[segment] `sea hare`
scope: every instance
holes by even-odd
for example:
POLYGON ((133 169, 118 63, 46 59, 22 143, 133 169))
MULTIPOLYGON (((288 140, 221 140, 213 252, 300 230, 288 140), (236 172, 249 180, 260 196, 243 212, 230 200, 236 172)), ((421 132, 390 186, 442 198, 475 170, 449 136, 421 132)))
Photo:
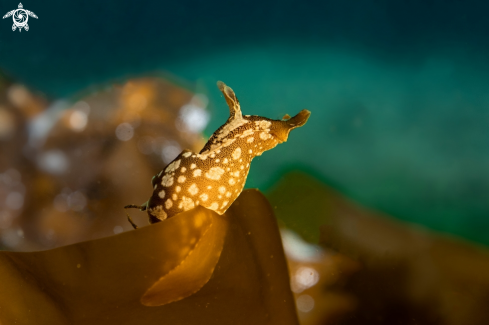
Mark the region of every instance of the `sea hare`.
MULTIPOLYGON (((126 206, 126 208, 138 208, 142 211, 146 210, 151 223, 159 222, 200 205, 221 215, 227 210, 240 194, 245 184, 252 159, 273 148, 278 144, 287 141, 289 133, 292 129, 303 126, 307 121, 310 115, 309 110, 303 110, 291 118, 286 114, 282 120, 275 120, 263 117, 251 115, 242 115, 240 104, 233 90, 222 82, 216 84, 223 94, 229 107, 230 115, 226 123, 216 130, 199 154, 185 150, 152 179, 153 193, 149 200, 141 206, 133 205, 126 206)), ((130 218, 131 225, 137 228, 130 218)))
POLYGON ((0 324, 161 324, 162 321, 169 324, 298 324, 286 262, 276 221, 268 201, 256 190, 242 191, 252 158, 287 140, 290 130, 305 124, 311 113, 305 109, 294 117, 285 116, 283 120, 273 120, 257 116, 242 116, 238 100, 230 87, 218 82, 232 113, 226 123, 215 132, 200 153, 183 152, 161 172, 153 178, 154 192, 150 200, 138 208, 148 211, 151 224, 172 217, 165 222, 136 231, 43 252, 25 253, 0 252, 0 278, 4 279, 0 295, 0 324))

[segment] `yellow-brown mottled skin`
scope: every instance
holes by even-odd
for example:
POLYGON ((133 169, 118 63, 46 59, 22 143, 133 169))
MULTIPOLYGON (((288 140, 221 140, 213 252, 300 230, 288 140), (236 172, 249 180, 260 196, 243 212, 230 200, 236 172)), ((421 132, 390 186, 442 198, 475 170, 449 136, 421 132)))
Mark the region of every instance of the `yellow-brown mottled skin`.
POLYGON ((221 82, 217 82, 218 87, 223 93, 230 110, 230 117, 211 137, 199 154, 186 150, 178 156, 163 170, 153 177, 152 184, 154 191, 149 200, 141 206, 133 206, 147 211, 151 223, 158 222, 199 205, 212 210, 222 215, 240 194, 244 186, 249 170, 252 159, 273 148, 278 144, 286 141, 291 130, 304 125, 310 116, 309 110, 303 110, 291 118, 287 115, 281 120, 274 120, 258 116, 242 115, 239 102, 232 89, 221 82))

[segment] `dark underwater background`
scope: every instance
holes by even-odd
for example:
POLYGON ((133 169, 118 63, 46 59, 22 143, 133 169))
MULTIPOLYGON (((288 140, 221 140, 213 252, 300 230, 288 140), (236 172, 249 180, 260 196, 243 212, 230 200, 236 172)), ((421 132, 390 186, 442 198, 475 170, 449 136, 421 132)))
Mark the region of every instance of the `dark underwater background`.
MULTIPOLYGON (((489 70, 488 21, 489 1, 412 0, 408 1, 197 1, 23 1, 24 8, 35 12, 39 19, 29 18, 29 32, 11 32, 11 18, 0 21, 0 69, 5 76, 43 93, 50 98, 75 97, 87 89, 158 71, 195 83, 210 96, 211 120, 205 135, 210 135, 227 117, 225 104, 215 86, 216 80, 223 80, 236 91, 244 113, 280 118, 286 113, 294 114, 305 107, 313 113, 308 125, 292 136, 287 143, 256 159, 246 186, 267 190, 285 171, 298 168, 309 173, 360 203, 400 219, 489 246, 489 70)), ((1 0, 0 8, 3 13, 16 8, 17 2, 1 0)))

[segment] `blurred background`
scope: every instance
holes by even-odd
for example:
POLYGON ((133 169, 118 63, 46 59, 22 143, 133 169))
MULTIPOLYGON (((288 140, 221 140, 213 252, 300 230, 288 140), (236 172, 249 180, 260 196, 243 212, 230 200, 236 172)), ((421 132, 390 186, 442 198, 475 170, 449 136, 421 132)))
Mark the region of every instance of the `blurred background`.
MULTIPOLYGON (((275 210, 280 224, 301 324, 489 324, 489 316, 484 308, 489 302, 489 58, 487 1, 424 0, 396 1, 258 1, 236 2, 190 0, 174 2, 86 1, 81 2, 39 1, 23 2, 24 9, 34 12, 39 18, 28 17, 29 30, 12 31, 12 16, 0 21, 0 248, 21 251, 42 250, 131 230, 121 207, 145 202, 151 193, 150 179, 185 148, 199 151, 209 136, 227 119, 228 109, 214 83, 220 79, 235 90, 244 113, 278 119, 286 113, 293 115, 305 108, 313 113, 307 125, 293 132, 288 142, 254 160, 246 187, 264 191, 275 210)), ((1 15, 18 8, 18 2, 0 0, 1 15)), ((133 211, 137 224, 145 224, 146 215, 133 211)))

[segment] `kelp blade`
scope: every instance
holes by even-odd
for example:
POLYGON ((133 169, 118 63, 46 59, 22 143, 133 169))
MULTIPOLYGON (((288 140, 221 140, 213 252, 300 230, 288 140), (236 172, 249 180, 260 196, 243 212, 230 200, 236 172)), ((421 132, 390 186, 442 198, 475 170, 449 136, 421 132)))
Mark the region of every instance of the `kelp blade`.
POLYGON ((225 215, 219 216, 208 209, 198 208, 157 224, 111 237, 59 248, 50 251, 30 253, 0 252, 0 276, 3 280, 0 295, 0 323, 10 324, 157 324, 298 324, 293 298, 290 289, 287 268, 276 221, 270 206, 262 194, 255 190, 249 190, 242 193, 225 215), (182 292, 172 291, 165 292, 163 287, 155 291, 166 304, 153 307, 144 306, 140 301, 149 288, 155 288, 159 282, 174 271, 178 272, 179 265, 187 275, 173 278, 174 287, 184 286, 190 295, 182 300, 182 292), (211 255, 201 256, 199 252, 199 242, 203 251, 212 250, 215 255, 221 246, 222 252, 212 273, 212 261, 208 261, 205 268, 191 261, 192 255, 206 259, 211 255), (185 283, 193 266, 200 280, 191 284, 185 283), (224 245, 219 246, 219 236, 225 237, 224 245), (198 289, 210 276, 210 280, 198 289), (205 239, 206 234, 213 235, 205 239))
MULTIPOLYGON (((145 292, 141 300, 142 304, 148 306, 159 306, 183 299, 195 293, 203 287, 209 280, 212 274, 221 254, 227 229, 228 223, 226 216, 220 216, 212 212, 211 224, 207 226, 205 231, 199 239, 194 248, 184 260, 175 268, 161 278, 145 292)), ((204 207, 198 210, 205 211, 204 207)))

